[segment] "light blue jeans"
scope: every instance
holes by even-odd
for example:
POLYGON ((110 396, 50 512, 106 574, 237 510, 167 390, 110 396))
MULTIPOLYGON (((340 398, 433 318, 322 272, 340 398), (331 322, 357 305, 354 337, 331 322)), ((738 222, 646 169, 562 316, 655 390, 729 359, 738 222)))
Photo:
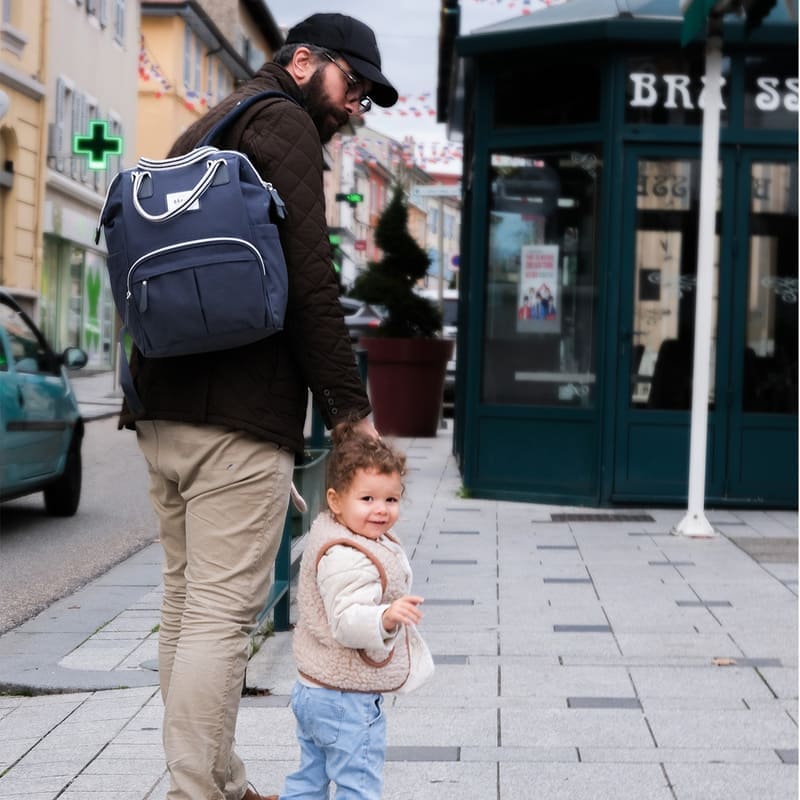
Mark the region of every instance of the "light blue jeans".
POLYGON ((299 769, 287 777, 280 800, 328 800, 330 782, 336 785, 335 800, 380 800, 382 793, 386 738, 386 721, 382 710, 383 696, 377 693, 344 692, 330 689, 309 687, 297 682, 292 691, 292 708, 297 721, 297 737, 302 751, 299 769))

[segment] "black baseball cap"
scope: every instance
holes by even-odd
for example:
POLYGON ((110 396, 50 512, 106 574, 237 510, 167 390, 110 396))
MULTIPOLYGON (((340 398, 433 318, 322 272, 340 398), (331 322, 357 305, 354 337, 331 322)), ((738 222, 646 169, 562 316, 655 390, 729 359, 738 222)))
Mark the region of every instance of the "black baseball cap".
POLYGON ((337 13, 316 13, 289 29, 285 44, 309 44, 318 46, 342 55, 357 74, 372 82, 372 87, 368 95, 374 102, 383 107, 390 107, 397 102, 398 92, 381 72, 381 59, 374 33, 367 25, 349 16, 337 13))

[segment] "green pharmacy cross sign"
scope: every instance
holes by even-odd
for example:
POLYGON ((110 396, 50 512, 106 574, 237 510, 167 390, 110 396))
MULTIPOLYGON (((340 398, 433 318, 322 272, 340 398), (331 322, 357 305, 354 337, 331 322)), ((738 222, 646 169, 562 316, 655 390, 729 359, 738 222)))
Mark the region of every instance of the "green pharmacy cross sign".
POLYGON ((95 170, 106 169, 108 165, 108 158, 112 155, 120 155, 122 151, 122 138, 117 136, 110 136, 108 132, 108 122, 103 120, 92 120, 89 124, 90 133, 87 137, 76 133, 73 137, 73 153, 80 155, 87 155, 90 168, 95 170))

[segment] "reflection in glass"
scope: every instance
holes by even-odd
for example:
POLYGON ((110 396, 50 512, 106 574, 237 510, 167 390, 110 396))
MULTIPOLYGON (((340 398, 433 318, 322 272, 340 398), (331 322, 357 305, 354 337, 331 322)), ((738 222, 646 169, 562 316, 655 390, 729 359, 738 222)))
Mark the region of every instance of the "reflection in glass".
MULTIPOLYGON (((689 410, 691 406, 697 247, 697 211, 699 203, 699 163, 695 160, 649 159, 639 161, 636 224, 634 290, 631 326, 632 342, 630 403, 634 408, 689 410)), ((719 262, 719 237, 716 237, 713 285, 712 360, 710 370, 709 403, 714 403, 714 360, 716 341, 719 262)))
POLYGON ((483 402, 591 406, 595 399, 594 333, 597 296, 594 252, 601 163, 596 146, 572 150, 524 155, 496 153, 492 155, 483 378, 482 393, 483 402))
POLYGON ((798 280, 797 163, 754 163, 751 170, 752 187, 750 208, 748 293, 744 356, 742 405, 744 411, 767 413, 796 413, 798 406, 798 315, 798 280))

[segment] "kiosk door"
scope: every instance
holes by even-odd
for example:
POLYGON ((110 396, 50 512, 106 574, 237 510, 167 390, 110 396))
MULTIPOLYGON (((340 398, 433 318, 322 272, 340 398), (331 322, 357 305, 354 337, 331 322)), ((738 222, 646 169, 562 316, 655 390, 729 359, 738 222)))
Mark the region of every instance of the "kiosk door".
MULTIPOLYGON (((709 406, 706 498, 713 500, 793 506, 797 495, 797 164, 790 154, 762 156, 729 152, 721 154, 722 181, 717 206, 709 406)), ((684 502, 687 494, 694 330, 700 161, 684 152, 653 155, 641 150, 629 161, 626 179, 629 200, 624 216, 624 231, 629 231, 621 284, 621 351, 616 416, 613 500, 684 502)))

